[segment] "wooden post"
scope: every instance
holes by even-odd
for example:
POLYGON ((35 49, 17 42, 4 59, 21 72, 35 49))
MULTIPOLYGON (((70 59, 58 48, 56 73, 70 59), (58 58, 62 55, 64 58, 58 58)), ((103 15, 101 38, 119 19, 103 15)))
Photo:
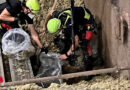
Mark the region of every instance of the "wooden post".
POLYGON ((3 85, 5 83, 5 79, 4 72, 3 63, 2 59, 1 48, 0 50, 0 76, 1 82, 0 80, 0 85, 3 85))
POLYGON ((12 81, 20 81, 20 80, 33 78, 34 74, 33 76, 33 73, 31 65, 30 59, 26 60, 22 60, 20 61, 11 59, 10 57, 9 60, 10 70, 12 81))

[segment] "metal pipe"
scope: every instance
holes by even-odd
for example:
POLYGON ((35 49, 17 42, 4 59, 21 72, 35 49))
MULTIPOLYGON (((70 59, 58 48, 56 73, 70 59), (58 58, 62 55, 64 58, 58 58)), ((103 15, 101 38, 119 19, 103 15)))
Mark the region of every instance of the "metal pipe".
POLYGON ((32 83, 36 83, 45 82, 57 79, 65 79, 77 77, 84 76, 95 75, 99 74, 110 73, 118 71, 118 70, 115 66, 114 68, 110 68, 97 70, 88 71, 75 73, 67 74, 66 74, 55 76, 46 77, 40 78, 31 79, 20 81, 8 82, 1 86, 7 86, 20 85, 32 83))

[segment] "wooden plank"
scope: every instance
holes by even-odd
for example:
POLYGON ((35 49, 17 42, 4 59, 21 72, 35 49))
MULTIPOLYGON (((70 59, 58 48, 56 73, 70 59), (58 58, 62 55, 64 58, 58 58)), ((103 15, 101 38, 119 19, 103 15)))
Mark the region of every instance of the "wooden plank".
POLYGON ((10 58, 9 61, 10 70, 12 81, 17 81, 25 79, 29 79, 34 77, 31 65, 30 59, 26 60, 18 61, 20 60, 15 60, 10 58))
POLYGON ((1 49, 0 50, 0 78, 4 80, 2 81, 4 82, 0 83, 0 85, 3 85, 5 82, 4 70, 3 66, 3 62, 2 58, 1 49))
POLYGON ((117 67, 109 68, 102 69, 89 71, 79 72, 73 73, 60 75, 56 76, 52 76, 39 78, 25 80, 23 81, 19 81, 9 82, 5 83, 5 86, 9 86, 20 85, 26 84, 33 83, 45 82, 58 79, 67 79, 71 78, 84 76, 95 75, 102 74, 111 73, 115 73, 119 72, 123 70, 130 70, 130 67, 129 66, 123 67, 119 67, 115 66, 117 67))
MULTIPOLYGON (((119 69, 116 67, 112 68, 110 68, 95 70, 82 72, 78 72, 74 73, 66 74, 56 76, 52 76, 39 78, 31 79, 22 81, 18 81, 10 82, 5 83, 5 86, 22 85, 25 84, 34 83, 47 82, 52 80, 63 79, 67 79, 71 78, 84 76, 95 75, 109 73, 113 73, 119 71, 117 70, 121 70, 121 69, 119 69)), ((127 68, 122 68, 122 71, 123 70, 130 69, 129 67, 125 67, 127 68)))

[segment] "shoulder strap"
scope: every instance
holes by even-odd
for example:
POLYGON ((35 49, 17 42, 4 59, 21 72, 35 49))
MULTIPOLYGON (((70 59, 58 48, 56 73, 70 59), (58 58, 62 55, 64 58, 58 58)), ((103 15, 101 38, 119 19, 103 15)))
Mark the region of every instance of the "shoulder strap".
POLYGON ((68 16, 67 15, 71 16, 71 11, 69 10, 65 10, 63 11, 59 14, 58 18, 60 18, 60 16, 64 15, 68 16))
POLYGON ((83 7, 85 13, 84 18, 88 20, 90 19, 90 14, 86 11, 87 10, 83 7))
POLYGON ((71 19, 71 10, 65 10, 61 12, 58 17, 59 19, 62 15, 66 15, 66 19, 64 23, 63 27, 65 27, 67 22, 70 17, 71 19))

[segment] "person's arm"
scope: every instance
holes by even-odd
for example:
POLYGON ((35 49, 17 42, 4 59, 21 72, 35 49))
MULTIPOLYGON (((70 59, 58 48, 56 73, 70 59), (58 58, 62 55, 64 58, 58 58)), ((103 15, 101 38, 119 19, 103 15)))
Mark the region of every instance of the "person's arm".
POLYGON ((50 10, 48 14, 47 15, 46 20, 45 18, 44 29, 43 27, 44 31, 47 31, 47 24, 52 15, 52 14, 54 11, 55 10, 50 10))
POLYGON ((0 15, 0 20, 5 21, 14 21, 15 19, 16 18, 11 16, 11 15, 6 8, 5 8, 0 15))
POLYGON ((36 32, 33 24, 28 24, 28 27, 30 31, 32 39, 36 42, 40 49, 41 47, 42 49, 42 45, 40 41, 37 33, 36 32))
MULTIPOLYGON (((75 37, 75 50, 79 45, 79 38, 77 34, 75 37)), ((74 50, 74 46, 73 44, 69 50, 68 49, 67 55, 70 56, 71 55, 73 50, 74 50)))
MULTIPOLYGON (((72 53, 74 49, 74 45, 72 45, 68 51, 67 53, 65 54, 61 54, 60 57, 60 59, 64 60, 68 58, 68 57, 67 56, 68 56, 70 56, 72 53), (66 55, 67 54, 68 55, 66 56, 66 55)), ((75 37, 75 50, 79 45, 79 38, 77 34, 75 37)))

